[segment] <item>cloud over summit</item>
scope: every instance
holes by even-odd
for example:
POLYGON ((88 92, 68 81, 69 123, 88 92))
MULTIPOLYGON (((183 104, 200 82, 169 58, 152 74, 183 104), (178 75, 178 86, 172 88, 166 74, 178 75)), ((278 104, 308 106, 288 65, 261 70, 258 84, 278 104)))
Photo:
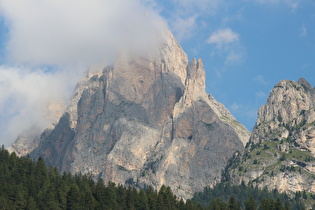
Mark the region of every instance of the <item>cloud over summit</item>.
POLYGON ((131 0, 127 1, 119 0, 66 0, 62 1, 48 0, 43 1, 37 0, 1 0, 1 12, 7 21, 9 29, 9 39, 6 50, 10 59, 16 62, 39 64, 62 65, 66 63, 77 62, 92 62, 98 59, 106 59, 114 54, 117 49, 123 48, 135 50, 140 50, 146 46, 154 44, 157 31, 161 29, 160 25, 162 21, 152 8, 145 6, 138 0, 131 0))
POLYGON ((59 0, 0 0, 0 18, 4 20, 5 26, 0 21, 0 31, 5 28, 4 55, 0 54, 0 103, 0 144, 10 145, 20 133, 35 126, 42 129, 51 123, 51 116, 47 114, 49 107, 58 106, 68 99, 76 83, 88 66, 101 63, 105 65, 111 63, 119 51, 127 51, 131 53, 145 53, 152 49, 156 49, 156 45, 160 43, 160 34, 166 29, 163 20, 153 8, 150 1, 144 3, 143 0, 59 0))

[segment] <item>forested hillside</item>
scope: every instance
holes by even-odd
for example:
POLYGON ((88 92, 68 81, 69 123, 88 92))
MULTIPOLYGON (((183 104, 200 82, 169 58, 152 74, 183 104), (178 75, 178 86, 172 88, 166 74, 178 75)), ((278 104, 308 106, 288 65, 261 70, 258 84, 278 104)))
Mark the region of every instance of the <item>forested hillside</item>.
POLYGON ((244 182, 238 186, 233 186, 228 182, 224 183, 219 183, 213 188, 206 187, 203 192, 196 193, 192 199, 192 201, 202 204, 202 206, 207 207, 210 209, 247 209, 276 210, 283 210, 292 209, 297 210, 305 208, 301 197, 305 195, 302 193, 297 193, 294 197, 290 198, 287 194, 283 193, 279 193, 276 189, 271 192, 265 187, 264 189, 260 189, 256 186, 255 188, 250 182, 247 186, 244 182))
POLYGON ((96 182, 88 175, 72 175, 68 173, 59 174, 56 168, 46 166, 42 158, 39 158, 36 162, 28 157, 17 157, 14 152, 10 154, 3 146, 0 150, 0 209, 108 209, 214 209, 239 209, 243 208, 248 209, 303 209, 300 197, 296 196, 295 199, 291 199, 287 196, 274 191, 270 193, 266 189, 262 190, 243 184, 239 186, 231 186, 228 184, 219 184, 213 189, 205 188, 203 192, 196 193, 193 199, 185 202, 175 196, 169 187, 162 186, 159 191, 155 191, 151 186, 144 189, 139 189, 130 186, 128 187, 111 183, 104 184, 101 178, 96 182))
POLYGON ((87 175, 71 175, 70 173, 58 174, 56 168, 46 166, 43 159, 39 158, 37 162, 32 161, 29 157, 18 158, 14 153, 10 153, 2 147, 0 151, 0 209, 95 209, 200 209, 200 206, 189 202, 184 203, 183 200, 179 200, 174 196, 169 187, 162 186, 158 192, 149 187, 144 190, 137 190, 131 187, 126 188, 121 185, 116 186, 113 182, 105 185, 101 179, 94 183, 92 178, 87 175))

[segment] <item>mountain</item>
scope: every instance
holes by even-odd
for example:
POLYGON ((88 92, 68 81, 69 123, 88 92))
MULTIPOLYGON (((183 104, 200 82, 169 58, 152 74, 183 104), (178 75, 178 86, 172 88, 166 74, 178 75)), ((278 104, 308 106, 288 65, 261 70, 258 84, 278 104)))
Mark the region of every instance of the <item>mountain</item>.
POLYGON ((200 191, 206 186, 211 186, 220 181, 221 173, 230 157, 237 151, 243 151, 250 135, 246 128, 235 119, 226 108, 205 91, 205 71, 201 60, 193 59, 189 64, 187 56, 170 32, 166 32, 163 36, 164 40, 157 52, 144 57, 132 56, 127 53, 120 54, 112 66, 102 67, 96 67, 88 71, 85 77, 77 86, 70 102, 64 113, 57 123, 48 128, 35 138, 28 138, 22 135, 10 149, 21 155, 29 154, 34 158, 43 157, 46 163, 56 166, 60 171, 69 171, 73 173, 90 173, 96 178, 102 178, 106 181, 142 186, 150 185, 158 189, 164 184, 171 187, 172 191, 179 197, 190 198, 195 191, 200 191))
POLYGON ((302 191, 315 192, 315 99, 315 90, 305 79, 301 78, 297 82, 286 80, 280 81, 271 91, 267 103, 259 109, 257 121, 246 148, 243 153, 236 153, 226 169, 226 178, 235 184, 239 184, 243 179, 245 182, 252 181, 260 187, 266 186, 270 189, 276 188, 281 191, 292 192, 302 191))

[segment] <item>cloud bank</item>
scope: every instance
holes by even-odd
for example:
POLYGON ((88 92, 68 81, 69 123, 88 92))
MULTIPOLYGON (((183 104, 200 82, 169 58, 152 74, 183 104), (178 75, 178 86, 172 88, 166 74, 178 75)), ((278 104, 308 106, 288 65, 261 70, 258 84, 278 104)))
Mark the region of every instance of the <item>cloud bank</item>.
POLYGON ((48 73, 40 69, 17 68, 0 66, 0 143, 9 146, 17 137, 20 133, 26 131, 32 127, 38 127, 42 129, 46 127, 60 115, 65 107, 65 101, 71 94, 71 90, 80 76, 80 75, 70 71, 60 71, 48 73), (72 80, 68 80, 71 76, 72 80))
POLYGON ((11 61, 21 63, 47 65, 62 65, 75 62, 93 62, 99 59, 107 59, 115 54, 117 50, 124 49, 137 51, 145 48, 149 49, 152 45, 156 43, 157 31, 161 29, 162 21, 152 8, 143 5, 140 0, 131 0, 127 1, 121 0, 67 0, 63 1, 47 0, 43 1, 39 0, 19 0, 15 1, 9 0, 2 0, 0 9, 8 24, 9 30, 9 38, 6 49, 8 57, 11 61))
POLYGON ((145 53, 159 43, 160 33, 165 29, 163 21, 151 6, 150 1, 145 2, 140 0, 65 0, 61 1, 51 0, 0 0, 0 15, 6 26, 0 24, 0 28, 7 31, 6 36, 4 54, 0 60, 5 62, 0 63, 0 144, 11 145, 21 132, 35 126, 44 128, 52 122, 53 115, 49 114, 50 109, 62 111, 65 102, 69 97, 77 81, 87 67, 96 63, 111 63, 119 51, 126 51, 133 53, 145 53))

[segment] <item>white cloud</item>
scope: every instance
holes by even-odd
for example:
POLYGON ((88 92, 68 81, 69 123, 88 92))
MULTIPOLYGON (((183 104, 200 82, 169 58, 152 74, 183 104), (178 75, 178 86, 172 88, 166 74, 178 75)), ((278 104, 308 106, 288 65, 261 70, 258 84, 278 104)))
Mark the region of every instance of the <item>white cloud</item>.
POLYGON ((234 111, 239 110, 240 106, 239 104, 233 103, 231 107, 232 110, 234 111))
POLYGON ((43 69, 35 69, 17 68, 0 66, 0 144, 4 144, 8 146, 12 143, 20 133, 34 126, 38 127, 42 129, 49 125, 54 120, 56 120, 56 110, 62 111, 62 106, 72 91, 72 89, 80 76, 79 69, 77 72, 69 71, 52 72, 48 73, 43 69))
POLYGON ((68 99, 77 81, 81 77, 84 70, 94 63, 109 63, 121 49, 133 53, 147 53, 152 49, 156 49, 156 44, 160 43, 160 35, 165 29, 165 24, 153 7, 153 0, 65 0, 61 1, 51 0, 0 0, 0 14, 7 24, 8 34, 5 53, 6 59, 0 68, 0 144, 10 145, 21 132, 34 126, 46 127, 52 120, 46 109, 68 99))
POLYGON ((263 98, 267 97, 267 94, 261 91, 257 92, 254 94, 258 97, 263 98))
POLYGON ((196 27, 196 16, 191 16, 193 17, 183 18, 179 17, 173 21, 170 25, 170 26, 176 33, 176 37, 179 41, 187 39, 191 37, 193 29, 196 27))
POLYGON ((302 37, 306 37, 308 33, 307 29, 304 23, 300 28, 299 33, 301 38, 302 37))
POLYGON ((197 11, 199 11, 199 13, 213 14, 216 13, 216 12, 224 2, 224 0, 172 0, 173 3, 178 9, 177 13, 184 14, 192 14, 196 12, 197 11))
POLYGON ((213 71, 214 71, 217 78, 221 79, 223 76, 223 75, 226 71, 226 69, 224 68, 214 68, 213 71))
POLYGON ((167 5, 169 6, 161 5, 164 3, 160 3, 155 0, 156 4, 160 5, 160 9, 164 14, 167 18, 168 23, 172 31, 175 35, 178 40, 181 41, 186 40, 192 37, 196 33, 200 30, 199 18, 202 17, 215 15, 218 11, 224 4, 225 0, 171 0, 167 5), (171 8, 170 10, 168 6, 171 8))
POLYGON ((224 28, 216 31, 208 38, 207 43, 211 44, 215 44, 219 46, 221 46, 224 44, 228 44, 230 43, 239 41, 239 34, 238 34, 234 32, 229 28, 224 28))
POLYGON ((228 53, 225 63, 227 65, 229 65, 237 63, 243 60, 244 59, 244 55, 243 53, 231 51, 231 52, 228 53))
POLYGON ((299 7, 301 0, 254 0, 257 2, 263 4, 280 4, 280 3, 284 4, 288 6, 292 9, 293 9, 293 11, 295 10, 299 7))
POLYGON ((302 65, 301 69, 303 69, 303 70, 308 68, 310 66, 308 65, 310 64, 306 63, 302 65))
POLYGON ((244 48, 240 43, 240 35, 235 32, 231 31, 233 30, 229 28, 221 28, 211 34, 209 38, 205 41, 209 44, 213 44, 216 47, 211 54, 212 56, 216 56, 225 57, 225 65, 229 65, 236 64, 241 62, 245 59, 246 55, 244 48))
POLYGON ((140 0, 117 0, 113 1, 109 0, 66 0, 62 1, 50 0, 41 1, 39 0, 25 0, 23 1, 1 0, 1 11, 9 25, 9 41, 7 47, 9 57, 14 61, 35 64, 54 64, 62 65, 71 62, 92 62, 98 59, 103 60, 107 59, 116 53, 117 49, 139 50, 148 49, 157 42, 157 35, 163 24, 161 19, 152 8, 143 6, 140 0))
POLYGON ((259 83, 260 84, 265 85, 269 84, 262 75, 258 75, 254 77, 253 80, 254 81, 259 83))

